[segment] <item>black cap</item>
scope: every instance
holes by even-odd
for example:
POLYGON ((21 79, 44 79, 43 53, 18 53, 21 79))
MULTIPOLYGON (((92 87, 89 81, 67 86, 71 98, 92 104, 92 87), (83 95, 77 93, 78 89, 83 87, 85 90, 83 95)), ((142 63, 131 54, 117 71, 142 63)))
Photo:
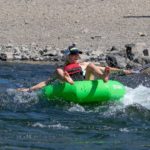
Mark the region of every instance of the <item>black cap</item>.
POLYGON ((82 51, 79 50, 75 47, 70 49, 70 54, 82 54, 82 51))
POLYGON ((74 44, 72 44, 72 45, 68 47, 68 48, 65 52, 65 54, 69 55, 70 54, 74 54, 72 55, 76 54, 80 54, 84 53, 77 48, 76 49, 76 45, 74 44))

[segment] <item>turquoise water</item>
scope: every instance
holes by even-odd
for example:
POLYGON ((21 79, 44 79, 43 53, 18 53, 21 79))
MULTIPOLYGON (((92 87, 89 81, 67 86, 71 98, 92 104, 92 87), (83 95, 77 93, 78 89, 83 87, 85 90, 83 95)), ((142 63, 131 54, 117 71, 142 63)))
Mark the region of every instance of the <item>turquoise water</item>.
POLYGON ((150 149, 150 80, 149 76, 137 76, 117 77, 116 79, 120 80, 126 85, 127 93, 120 103, 111 103, 102 105, 82 106, 77 104, 69 103, 60 100, 48 102, 44 99, 38 96, 37 92, 28 93, 16 92, 14 89, 18 87, 28 87, 48 78, 52 73, 55 66, 46 64, 41 65, 37 64, 9 63, 0 63, 0 64, 0 149, 13 150, 63 150, 61 149, 70 150, 76 150, 81 149, 92 150, 90 149, 97 150, 101 149, 104 150, 134 150, 132 149, 141 150, 146 150, 150 149))

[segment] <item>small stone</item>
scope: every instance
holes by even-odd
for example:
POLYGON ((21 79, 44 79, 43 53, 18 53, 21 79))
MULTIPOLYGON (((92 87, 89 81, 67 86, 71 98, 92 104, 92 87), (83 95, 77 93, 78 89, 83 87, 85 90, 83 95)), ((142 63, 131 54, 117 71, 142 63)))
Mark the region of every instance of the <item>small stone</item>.
POLYGON ((82 30, 82 33, 86 34, 87 33, 90 31, 86 28, 82 30))
POLYGON ((146 36, 146 34, 141 32, 139 32, 137 33, 141 36, 146 36))
POLYGON ((7 46, 6 44, 6 48, 12 48, 13 46, 10 42, 7 46))
POLYGON ((112 51, 118 51, 118 50, 115 46, 111 46, 113 47, 109 50, 112 51))
POLYGON ((21 60, 22 58, 22 56, 20 55, 14 55, 14 60, 21 60))

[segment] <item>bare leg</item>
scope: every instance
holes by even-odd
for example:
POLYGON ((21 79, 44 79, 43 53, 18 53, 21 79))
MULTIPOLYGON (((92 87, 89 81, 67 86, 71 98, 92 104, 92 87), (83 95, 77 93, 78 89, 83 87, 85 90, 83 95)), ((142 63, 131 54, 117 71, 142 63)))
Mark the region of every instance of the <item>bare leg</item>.
POLYGON ((94 75, 103 79, 104 82, 107 82, 109 78, 109 68, 105 69, 104 73, 100 71, 102 70, 98 69, 100 68, 98 67, 92 63, 91 63, 87 66, 86 70, 86 74, 85 78, 88 80, 94 80, 94 75))
POLYGON ((95 75, 94 70, 92 66, 93 64, 90 63, 87 67, 86 70, 85 79, 88 80, 94 80, 95 79, 95 75))
POLYGON ((63 71, 63 69, 59 68, 57 69, 56 70, 56 74, 57 74, 59 79, 67 82, 71 84, 74 84, 74 82, 70 76, 67 72, 63 71))

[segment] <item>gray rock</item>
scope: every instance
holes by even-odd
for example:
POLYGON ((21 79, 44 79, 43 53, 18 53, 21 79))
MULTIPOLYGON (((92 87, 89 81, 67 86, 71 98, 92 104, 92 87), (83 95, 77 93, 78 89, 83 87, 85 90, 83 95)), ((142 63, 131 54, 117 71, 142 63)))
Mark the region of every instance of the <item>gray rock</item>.
POLYGON ((107 55, 106 56, 106 62, 108 65, 108 66, 121 68, 125 68, 126 66, 126 59, 123 57, 117 54, 113 55, 114 54, 109 54, 107 55))
POLYGON ((22 56, 20 55, 14 55, 14 60, 21 60, 22 58, 22 56))
POLYGON ((103 37, 99 35, 95 35, 97 36, 92 36, 91 39, 94 40, 99 40, 103 37))
POLYGON ((13 50, 14 50, 14 54, 20 54, 21 52, 19 47, 14 47, 13 50))
POLYGON ((143 37, 143 36, 147 36, 147 34, 142 32, 138 32, 139 35, 143 37))
POLYGON ((89 56, 85 54, 83 54, 79 57, 82 58, 80 59, 84 61, 85 59, 85 61, 88 60, 89 60, 89 56))
POLYGON ((13 60, 14 59, 13 54, 12 52, 4 52, 6 53, 1 53, 0 55, 0 59, 2 60, 6 60, 4 61, 9 60, 13 60))
POLYGON ((30 56, 25 53, 21 55, 21 60, 30 60, 30 56))
POLYGON ((35 57, 31 57, 31 60, 36 61, 40 61, 40 57, 36 56, 35 57))
POLYGON ((7 55, 4 53, 0 53, 0 60, 6 61, 7 59, 7 55))
POLYGON ((13 44, 9 43, 6 45, 6 48, 13 48, 13 44))
POLYGON ((150 56, 150 50, 148 49, 144 49, 143 51, 143 55, 146 56, 150 56))
POLYGON ((148 68, 147 68, 143 70, 142 69, 142 73, 150 75, 150 67, 148 68))
POLYGON ((84 34, 88 33, 89 31, 89 29, 88 28, 84 28, 81 32, 84 34))
POLYGON ((59 52, 53 51, 49 51, 45 53, 44 52, 43 56, 57 56, 57 53, 59 52))
POLYGON ((14 59, 13 52, 9 51, 11 52, 6 52, 7 58, 7 60, 13 60, 14 59))
POLYGON ((29 51, 29 49, 25 46, 21 46, 20 51, 22 52, 29 51))
POLYGON ((144 56, 143 50, 147 48, 146 45, 146 43, 142 42, 144 43, 136 43, 134 47, 132 49, 133 54, 137 57, 140 57, 144 56))
POLYGON ((94 50, 90 52, 89 55, 97 57, 102 54, 103 54, 103 51, 98 50, 94 50))
POLYGON ((134 59, 134 55, 132 50, 135 45, 136 44, 127 44, 125 45, 126 49, 126 56, 129 60, 133 60, 134 59))
POLYGON ((143 56, 142 59, 142 64, 146 64, 150 63, 150 56, 143 56))
POLYGON ((45 61, 50 61, 50 57, 48 56, 43 56, 45 57, 41 56, 44 62, 45 61))
POLYGON ((126 68, 131 69, 138 68, 142 66, 142 64, 136 63, 132 61, 131 62, 128 58, 127 63, 127 64, 126 68))

